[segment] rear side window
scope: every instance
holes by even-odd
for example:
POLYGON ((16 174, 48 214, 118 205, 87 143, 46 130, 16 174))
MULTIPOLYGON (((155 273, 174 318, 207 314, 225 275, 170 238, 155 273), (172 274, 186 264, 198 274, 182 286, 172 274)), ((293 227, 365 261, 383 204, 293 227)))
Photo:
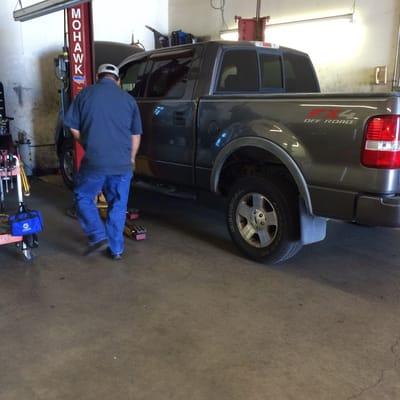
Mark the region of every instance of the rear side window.
POLYGON ((217 89, 218 92, 250 92, 257 91, 259 86, 258 83, 258 70, 257 53, 253 50, 236 50, 232 51, 228 51, 224 53, 223 59, 218 80, 217 89))
POLYGON ((261 79, 261 89, 283 89, 282 63, 280 55, 268 54, 261 54, 260 57, 261 79))
POLYGON ((168 98, 182 98, 185 93, 192 57, 186 57, 184 58, 164 58, 160 60, 154 60, 152 65, 147 92, 147 97, 168 98))
POLYGON ((319 92, 319 89, 313 67, 309 58, 300 54, 286 53, 284 56, 285 82, 286 92, 295 92, 302 93, 319 92))
POLYGON ((145 75, 146 61, 140 61, 138 62, 134 62, 122 68, 121 75, 121 85, 122 89, 126 91, 134 97, 142 97, 144 88, 146 80, 145 75))

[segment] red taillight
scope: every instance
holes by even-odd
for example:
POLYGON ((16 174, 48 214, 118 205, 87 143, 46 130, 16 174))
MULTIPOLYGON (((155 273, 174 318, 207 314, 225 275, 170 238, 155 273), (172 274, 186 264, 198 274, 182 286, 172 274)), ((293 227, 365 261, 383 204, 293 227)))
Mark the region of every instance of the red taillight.
POLYGON ((367 123, 365 131, 364 143, 361 157, 361 161, 364 166, 375 168, 385 168, 389 169, 400 168, 400 115, 383 115, 385 116, 372 117, 367 123))

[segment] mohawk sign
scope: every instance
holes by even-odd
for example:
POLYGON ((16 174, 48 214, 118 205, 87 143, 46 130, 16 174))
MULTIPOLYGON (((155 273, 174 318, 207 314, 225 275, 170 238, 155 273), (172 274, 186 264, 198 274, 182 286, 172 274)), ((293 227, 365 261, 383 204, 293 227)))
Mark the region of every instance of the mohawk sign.
POLYGON ((92 72, 92 50, 90 14, 90 3, 86 3, 79 6, 68 8, 68 34, 69 50, 70 72, 72 91, 72 99, 85 87, 93 83, 92 72))
MULTIPOLYGON (((70 73, 71 91, 71 101, 84 88, 93 83, 93 65, 92 42, 92 25, 91 2, 87 2, 79 6, 67 8, 68 34, 70 73)), ((77 172, 79 170, 82 159, 84 155, 84 151, 81 145, 76 141, 74 141, 74 171, 77 172)))

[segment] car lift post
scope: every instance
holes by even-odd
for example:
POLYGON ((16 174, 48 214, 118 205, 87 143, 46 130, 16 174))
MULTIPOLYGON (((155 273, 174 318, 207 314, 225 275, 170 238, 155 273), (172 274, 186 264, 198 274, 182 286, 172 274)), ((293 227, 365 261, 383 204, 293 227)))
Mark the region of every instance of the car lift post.
MULTIPOLYGON (((74 7, 67 8, 66 12, 67 16, 68 36, 68 54, 70 70, 70 83, 71 87, 70 91, 72 101, 80 91, 87 86, 93 84, 94 80, 94 63, 93 40, 93 30, 92 7, 91 1, 74 7)), ((78 172, 84 154, 84 150, 78 141, 74 140, 74 170, 78 172)))

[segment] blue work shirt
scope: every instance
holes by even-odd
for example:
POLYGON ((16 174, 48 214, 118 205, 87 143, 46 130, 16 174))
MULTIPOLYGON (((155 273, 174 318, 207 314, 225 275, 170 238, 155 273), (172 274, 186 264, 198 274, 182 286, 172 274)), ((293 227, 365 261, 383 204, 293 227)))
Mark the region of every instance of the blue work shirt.
POLYGON ((142 135, 142 127, 139 109, 134 98, 124 91, 111 78, 103 78, 95 84, 84 89, 77 95, 67 112, 64 121, 66 126, 80 131, 80 141, 85 151, 80 170, 108 175, 115 175, 124 174, 132 170, 131 156, 132 144, 132 135, 142 135))

